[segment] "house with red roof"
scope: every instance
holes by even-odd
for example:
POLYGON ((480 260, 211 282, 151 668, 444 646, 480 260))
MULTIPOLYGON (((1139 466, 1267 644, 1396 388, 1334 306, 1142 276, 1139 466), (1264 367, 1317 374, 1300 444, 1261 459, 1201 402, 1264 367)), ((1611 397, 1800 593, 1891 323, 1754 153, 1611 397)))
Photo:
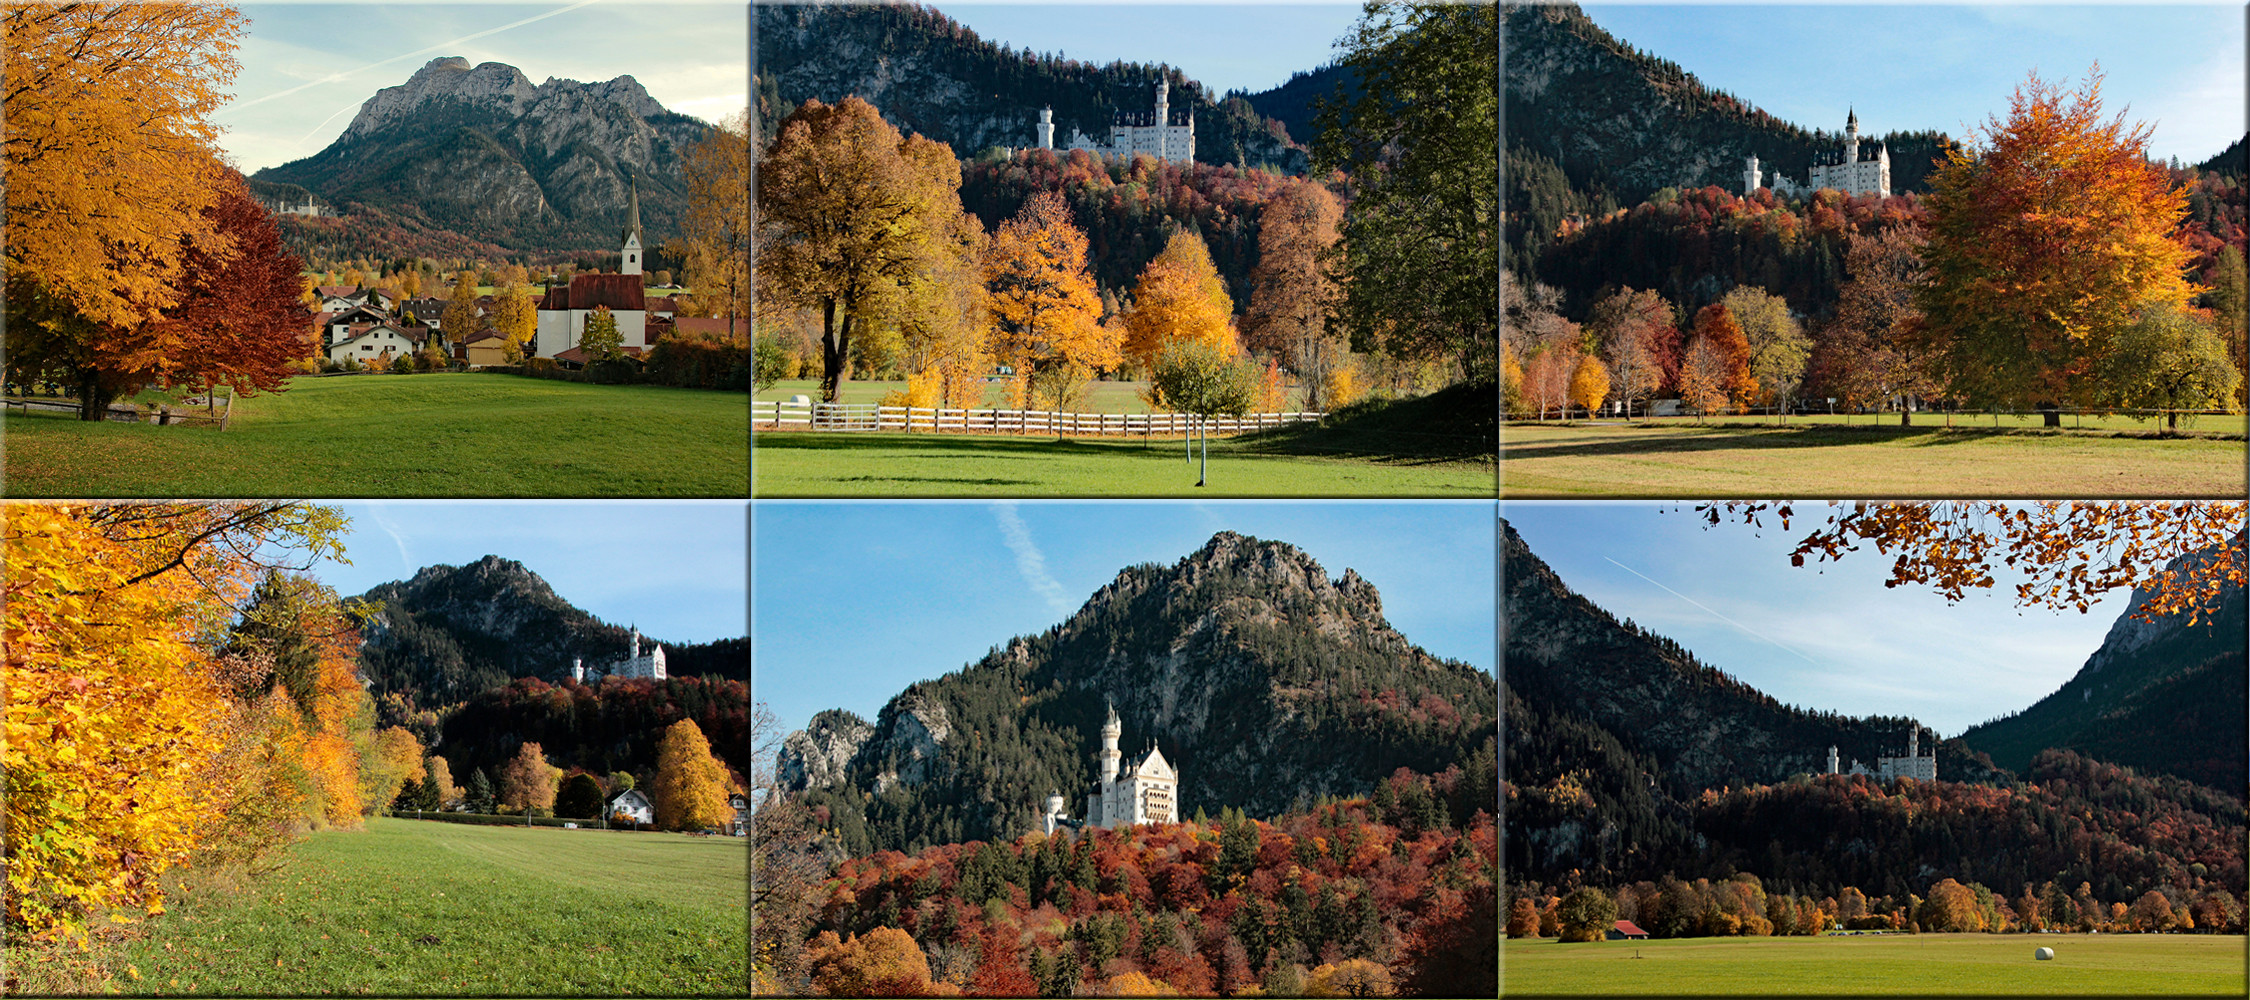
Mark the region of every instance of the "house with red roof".
POLYGON ((1617 920, 1604 936, 1609 940, 1649 940, 1649 933, 1637 927, 1633 922, 1626 920, 1617 920))
POLYGON ((631 354, 652 344, 642 273, 642 246, 636 187, 630 191, 628 215, 622 241, 621 274, 576 274, 567 286, 548 288, 538 302, 534 356, 559 358, 578 347, 587 323, 597 308, 606 306, 616 325, 622 345, 631 354))

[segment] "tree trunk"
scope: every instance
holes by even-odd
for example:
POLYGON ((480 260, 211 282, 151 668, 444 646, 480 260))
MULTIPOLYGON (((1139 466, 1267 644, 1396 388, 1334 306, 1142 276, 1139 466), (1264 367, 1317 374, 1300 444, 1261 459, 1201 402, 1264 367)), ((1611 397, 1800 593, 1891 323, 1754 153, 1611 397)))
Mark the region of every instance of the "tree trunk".
POLYGON ((78 382, 78 392, 81 403, 81 421, 97 422, 106 419, 106 411, 116 394, 104 385, 99 374, 90 370, 80 371, 78 382))
POLYGON ((824 328, 822 340, 823 370, 821 385, 821 402, 830 403, 840 402, 840 386, 848 374, 848 346, 853 318, 847 308, 840 321, 837 316, 838 305, 835 299, 828 299, 824 304, 824 328))
POLYGON ((2167 426, 2168 430, 2176 431, 2179 414, 2178 409, 2174 409, 2167 412, 2167 426))
POLYGON ((2062 424, 2059 406, 2052 404, 2047 404, 2040 407, 2043 418, 2043 426, 2049 428, 2060 428, 2062 424))

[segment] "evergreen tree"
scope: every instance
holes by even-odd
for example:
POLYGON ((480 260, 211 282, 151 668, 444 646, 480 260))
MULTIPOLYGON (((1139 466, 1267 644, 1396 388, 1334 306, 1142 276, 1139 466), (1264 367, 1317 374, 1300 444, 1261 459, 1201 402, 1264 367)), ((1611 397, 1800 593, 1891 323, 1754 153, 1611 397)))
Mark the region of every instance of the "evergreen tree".
POLYGON ((480 767, 472 775, 467 793, 471 811, 482 814, 492 814, 496 796, 493 784, 485 769, 480 767))

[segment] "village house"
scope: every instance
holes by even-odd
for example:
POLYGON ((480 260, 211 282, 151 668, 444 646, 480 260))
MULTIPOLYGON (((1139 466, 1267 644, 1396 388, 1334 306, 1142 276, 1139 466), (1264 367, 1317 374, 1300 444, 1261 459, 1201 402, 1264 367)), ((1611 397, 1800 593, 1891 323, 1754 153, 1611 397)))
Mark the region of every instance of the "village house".
POLYGON ((343 338, 329 345, 327 351, 330 360, 340 363, 348 358, 357 360, 363 365, 388 362, 398 357, 409 355, 420 349, 423 342, 423 337, 391 323, 377 323, 362 327, 355 327, 348 330, 343 338))
POLYGON ((638 789, 629 789, 611 798, 608 809, 611 816, 623 816, 635 823, 654 823, 653 806, 647 797, 638 789))

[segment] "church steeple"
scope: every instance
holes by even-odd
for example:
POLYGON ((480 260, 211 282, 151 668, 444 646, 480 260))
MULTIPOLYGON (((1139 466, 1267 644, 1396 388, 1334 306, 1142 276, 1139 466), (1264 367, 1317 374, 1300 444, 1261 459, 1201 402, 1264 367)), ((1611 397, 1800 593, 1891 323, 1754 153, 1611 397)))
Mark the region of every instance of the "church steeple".
POLYGON ((643 244, 637 196, 637 183, 628 177, 629 191, 628 214, 621 247, 621 274, 638 275, 642 273, 642 262, 643 244))

